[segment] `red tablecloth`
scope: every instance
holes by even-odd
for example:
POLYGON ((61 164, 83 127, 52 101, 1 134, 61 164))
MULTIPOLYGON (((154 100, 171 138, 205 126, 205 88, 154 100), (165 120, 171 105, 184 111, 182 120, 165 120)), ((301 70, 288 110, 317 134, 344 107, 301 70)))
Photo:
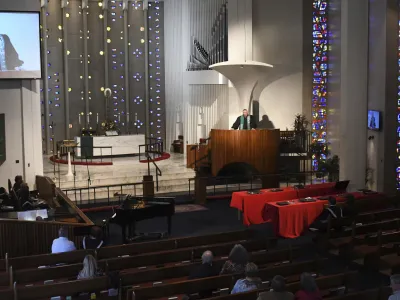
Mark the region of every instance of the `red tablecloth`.
MULTIPOLYGON (((309 227, 323 211, 324 205, 328 202, 326 201, 317 200, 317 202, 302 203, 296 199, 293 204, 282 206, 277 205, 275 202, 266 203, 263 214, 263 220, 266 222, 271 222, 273 223, 276 234, 288 238, 295 238, 300 236, 304 230, 304 229, 309 227)), ((372 194, 365 194, 361 192, 356 192, 351 194, 353 194, 356 200, 371 199, 371 198, 382 197, 383 195, 378 193, 372 194)), ((337 202, 345 201, 345 197, 336 197, 337 202)))
POLYGON ((284 191, 274 192, 270 189, 266 190, 261 190, 262 194, 251 195, 246 192, 248 191, 234 192, 232 195, 230 206, 243 212, 243 224, 247 225, 254 224, 260 224, 265 222, 263 218, 263 211, 266 203, 290 200, 300 198, 318 196, 322 196, 341 192, 334 189, 335 183, 322 183, 324 184, 308 185, 303 189, 294 189, 293 187, 281 188, 284 191))

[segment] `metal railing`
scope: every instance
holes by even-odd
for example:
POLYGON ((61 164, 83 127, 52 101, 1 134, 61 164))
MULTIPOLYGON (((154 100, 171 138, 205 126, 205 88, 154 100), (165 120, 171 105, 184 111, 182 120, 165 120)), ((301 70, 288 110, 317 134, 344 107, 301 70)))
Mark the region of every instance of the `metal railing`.
MULTIPOLYGON (((330 174, 312 171, 306 171, 308 172, 293 173, 253 175, 249 177, 232 176, 226 177, 221 176, 213 177, 199 177, 208 180, 207 186, 211 191, 211 195, 216 195, 219 193, 228 193, 245 190, 261 189, 262 184, 262 180, 269 178, 279 181, 279 187, 286 186, 286 187, 298 185, 302 185, 331 182, 338 180, 338 174, 330 174)), ((188 178, 189 192, 189 196, 195 195, 195 189, 191 188, 196 178, 188 178), (193 190, 194 194, 191 194, 193 190)))
POLYGON ((121 204, 121 195, 130 194, 137 197, 137 190, 139 186, 143 186, 143 182, 138 182, 136 183, 130 183, 118 184, 102 186, 93 186, 76 188, 68 189, 62 189, 66 196, 70 197, 73 196, 75 201, 78 206, 96 204, 100 203, 109 205, 113 203, 121 204), (100 193, 102 189, 107 192, 107 196, 98 199, 95 192, 100 193), (83 200, 82 196, 91 192, 89 191, 93 191, 93 194, 91 198, 83 200), (118 200, 111 200, 116 197, 118 200), (109 196, 112 195, 112 197, 109 196), (76 197, 79 196, 79 198, 76 197))
POLYGON ((310 153, 310 148, 312 141, 312 132, 308 131, 299 131, 301 132, 293 131, 280 131, 280 153, 310 153))
POLYGON ((112 146, 81 146, 67 147, 62 145, 63 141, 57 142, 56 151, 58 157, 60 158, 68 155, 68 152, 71 152, 71 161, 89 161, 93 164, 93 159, 100 159, 100 163, 104 161, 102 160, 109 157, 112 163, 113 150, 112 152, 112 146), (68 150, 72 148, 72 152, 68 150), (106 152, 105 149, 109 149, 106 152), (89 154, 92 152, 92 155, 89 154))
POLYGON ((148 138, 149 143, 147 143, 143 145, 139 145, 139 159, 140 159, 142 154, 152 154, 152 158, 153 160, 161 156, 164 152, 164 141, 153 138, 148 138))
POLYGON ((156 190, 159 191, 159 176, 162 176, 162 172, 161 170, 155 162, 155 161, 151 159, 150 155, 146 153, 147 160, 148 166, 148 173, 149 177, 151 174, 150 165, 150 161, 153 164, 156 169, 156 190))

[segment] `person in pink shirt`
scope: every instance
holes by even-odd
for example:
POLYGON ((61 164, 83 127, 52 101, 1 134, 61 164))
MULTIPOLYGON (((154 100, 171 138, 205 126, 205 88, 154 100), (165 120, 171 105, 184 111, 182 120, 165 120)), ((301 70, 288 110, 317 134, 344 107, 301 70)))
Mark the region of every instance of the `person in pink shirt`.
POLYGON ((301 290, 298 291, 295 295, 295 300, 322 300, 322 297, 314 278, 310 273, 302 273, 300 277, 301 290))

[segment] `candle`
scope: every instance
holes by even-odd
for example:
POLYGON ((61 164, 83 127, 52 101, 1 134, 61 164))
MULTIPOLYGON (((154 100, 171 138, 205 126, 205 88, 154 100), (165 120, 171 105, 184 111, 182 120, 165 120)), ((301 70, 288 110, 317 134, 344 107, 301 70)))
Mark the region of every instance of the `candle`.
POLYGON ((88 112, 87 117, 87 122, 89 125, 90 121, 90 116, 88 112))
POLYGON ((81 114, 78 114, 79 126, 81 123, 81 114))
POLYGON ((127 123, 129 123, 130 119, 130 114, 128 111, 127 116, 127 123))
POLYGON ((137 113, 135 113, 135 122, 138 120, 137 115, 137 113))
POLYGON ((121 115, 122 114, 118 113, 118 120, 120 123, 121 119, 121 115))
POLYGON ((99 122, 99 113, 97 113, 96 120, 96 124, 100 123, 99 122))

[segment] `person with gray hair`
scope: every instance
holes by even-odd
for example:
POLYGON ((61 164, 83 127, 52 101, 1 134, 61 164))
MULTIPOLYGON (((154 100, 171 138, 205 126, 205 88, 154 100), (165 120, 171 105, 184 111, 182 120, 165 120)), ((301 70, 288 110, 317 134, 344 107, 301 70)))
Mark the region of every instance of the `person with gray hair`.
POLYGON ((390 277, 390 281, 393 292, 393 294, 387 299, 390 300, 400 300, 400 274, 395 274, 390 277))
POLYGON ((302 273, 300 277, 300 281, 301 289, 295 295, 295 299, 298 300, 322 300, 322 297, 314 278, 310 273, 302 273))
POLYGON ((70 241, 68 238, 68 232, 67 228, 61 226, 58 232, 59 238, 53 240, 52 247, 52 253, 57 253, 68 252, 76 250, 76 248, 74 242, 70 241))
POLYGON ((258 266, 251 262, 246 265, 245 270, 245 276, 247 276, 243 279, 238 279, 235 284, 231 292, 231 294, 233 294, 245 292, 258 289, 261 285, 262 284, 261 280, 258 276, 258 266))
POLYGON ((267 292, 263 292, 258 295, 260 296, 256 299, 258 300, 294 300, 294 295, 286 290, 286 283, 285 278, 279 275, 277 275, 272 279, 271 284, 271 290, 267 292))
MULTIPOLYGON (((208 250, 203 253, 201 258, 202 262, 202 264, 197 266, 195 269, 193 269, 188 278, 190 280, 210 277, 219 275, 218 274, 218 270, 213 266, 213 261, 214 257, 212 252, 208 250)), ((212 290, 203 290, 205 291, 200 291, 199 294, 201 298, 207 298, 212 297, 212 290)))

